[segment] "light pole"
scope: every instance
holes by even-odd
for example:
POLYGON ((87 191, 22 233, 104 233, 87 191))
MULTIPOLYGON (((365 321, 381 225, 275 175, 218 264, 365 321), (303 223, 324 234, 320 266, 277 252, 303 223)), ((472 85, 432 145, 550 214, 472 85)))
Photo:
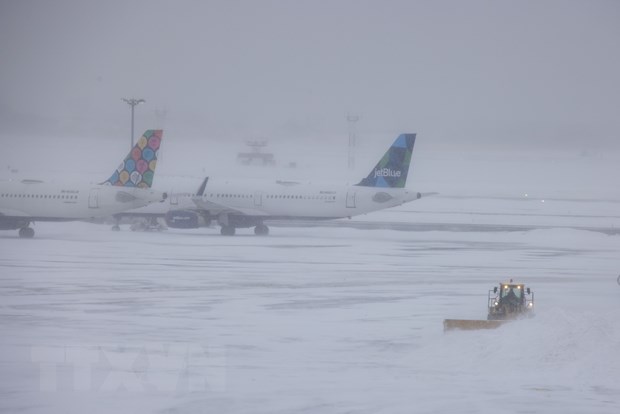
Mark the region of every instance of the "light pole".
POLYGON ((355 162, 356 137, 356 124, 360 118, 358 115, 352 115, 348 114, 347 119, 349 132, 348 157, 348 166, 350 171, 354 170, 355 162))
POLYGON ((143 99, 129 98, 130 99, 124 98, 121 99, 126 103, 131 106, 131 139, 130 152, 133 148, 134 144, 134 108, 135 106, 145 102, 145 100, 143 99))

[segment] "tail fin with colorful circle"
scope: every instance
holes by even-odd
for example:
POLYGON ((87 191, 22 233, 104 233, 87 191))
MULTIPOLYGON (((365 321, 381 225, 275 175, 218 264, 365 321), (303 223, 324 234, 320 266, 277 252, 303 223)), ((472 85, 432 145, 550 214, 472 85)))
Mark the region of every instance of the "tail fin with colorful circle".
POLYGON ((107 185, 128 187, 149 188, 152 186, 155 171, 157 163, 158 154, 163 134, 163 130, 147 130, 141 137, 124 160, 113 173, 110 178, 101 184, 107 185))

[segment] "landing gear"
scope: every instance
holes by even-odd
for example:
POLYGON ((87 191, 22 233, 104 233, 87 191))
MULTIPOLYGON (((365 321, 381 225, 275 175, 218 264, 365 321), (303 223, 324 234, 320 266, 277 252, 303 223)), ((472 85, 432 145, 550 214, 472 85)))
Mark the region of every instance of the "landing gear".
POLYGON ((262 224, 260 224, 256 226, 254 230, 255 235, 261 236, 265 236, 269 234, 269 229, 266 225, 262 224))
POLYGON ((33 238, 35 233, 33 229, 29 227, 24 227, 19 229, 19 237, 22 238, 33 238))
POLYGON ((119 216, 113 216, 114 223, 112 227, 111 226, 111 230, 116 232, 119 231, 120 231, 120 225, 121 217, 119 216))
POLYGON ((222 226, 220 231, 221 233, 221 235, 228 236, 233 236, 235 233, 235 227, 231 226, 222 226))

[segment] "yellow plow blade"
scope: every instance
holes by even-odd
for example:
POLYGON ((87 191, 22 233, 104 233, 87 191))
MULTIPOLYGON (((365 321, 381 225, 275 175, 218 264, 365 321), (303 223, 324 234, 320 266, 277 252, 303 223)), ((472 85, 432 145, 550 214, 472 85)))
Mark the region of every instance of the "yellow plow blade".
POLYGON ((443 323, 444 325, 444 331, 460 329, 461 330, 470 330, 491 329, 495 329, 509 321, 503 320, 471 320, 449 319, 445 319, 443 323))

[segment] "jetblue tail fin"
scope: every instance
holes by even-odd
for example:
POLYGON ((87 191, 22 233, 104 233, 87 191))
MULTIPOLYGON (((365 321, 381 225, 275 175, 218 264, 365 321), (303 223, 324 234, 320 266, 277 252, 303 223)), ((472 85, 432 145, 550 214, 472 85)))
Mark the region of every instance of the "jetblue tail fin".
POLYGON ((371 171, 367 177, 357 184, 358 186, 375 187, 403 188, 405 187, 413 150, 416 134, 401 134, 395 141, 375 167, 371 171))
POLYGON ((157 162, 157 158, 163 133, 163 130, 147 130, 138 141, 124 160, 114 172, 111 177, 101 184, 109 185, 129 187, 150 188, 152 184, 157 162))

